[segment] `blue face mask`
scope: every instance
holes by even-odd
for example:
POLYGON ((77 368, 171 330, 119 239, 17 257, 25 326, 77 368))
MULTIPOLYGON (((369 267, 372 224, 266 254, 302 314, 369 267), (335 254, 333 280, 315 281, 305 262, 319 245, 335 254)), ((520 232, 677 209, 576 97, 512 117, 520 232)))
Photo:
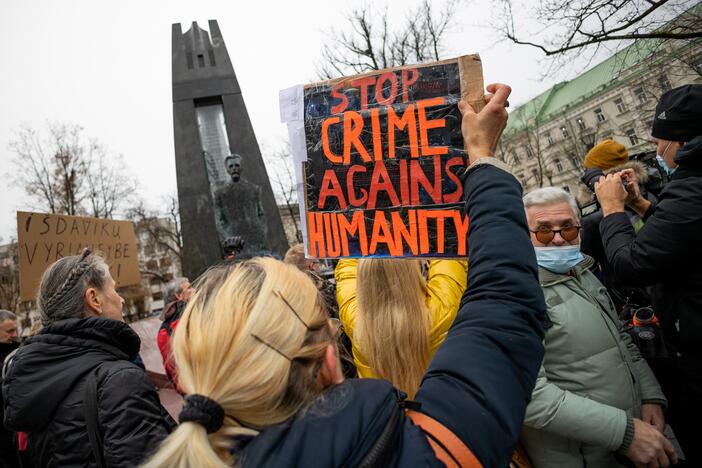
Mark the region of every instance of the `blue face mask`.
POLYGON ((676 171, 677 167, 673 168, 670 168, 665 161, 664 156, 672 142, 669 142, 662 154, 657 154, 656 159, 659 165, 666 175, 667 177, 671 177, 675 171, 676 171))
POLYGON ((561 274, 568 272, 579 263, 585 259, 580 251, 580 245, 567 245, 559 247, 535 247, 535 251, 538 265, 550 271, 561 274))

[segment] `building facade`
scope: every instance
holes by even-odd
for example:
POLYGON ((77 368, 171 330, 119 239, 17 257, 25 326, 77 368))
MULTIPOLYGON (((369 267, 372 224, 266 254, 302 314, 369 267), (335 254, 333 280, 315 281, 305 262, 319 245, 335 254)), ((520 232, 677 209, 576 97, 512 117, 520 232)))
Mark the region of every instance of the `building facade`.
POLYGON ((613 139, 623 144, 631 155, 656 149, 649 135, 658 98, 666 91, 682 85, 702 83, 702 42, 698 39, 682 44, 649 40, 638 41, 570 81, 560 83, 511 112, 509 120, 498 149, 498 157, 509 164, 527 192, 536 188, 546 186, 560 186, 577 196, 583 190, 580 181, 583 171, 583 160, 589 149, 602 140, 613 139))

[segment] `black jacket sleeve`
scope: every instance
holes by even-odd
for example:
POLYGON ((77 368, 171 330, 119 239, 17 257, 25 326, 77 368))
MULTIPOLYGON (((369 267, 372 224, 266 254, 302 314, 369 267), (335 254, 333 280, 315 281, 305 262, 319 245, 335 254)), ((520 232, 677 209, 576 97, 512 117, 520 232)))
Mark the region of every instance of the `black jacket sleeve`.
POLYGON ((158 395, 144 372, 135 365, 110 372, 98 388, 98 416, 101 427, 106 465, 116 467, 137 466, 156 450, 159 444, 169 433, 172 421, 160 404, 158 395))
POLYGON ((468 235, 469 266, 467 287, 460 310, 445 340, 432 360, 416 398, 421 404, 421 411, 440 421, 468 445, 483 466, 507 467, 517 439, 543 356, 543 331, 541 325, 546 309, 539 282, 534 251, 528 232, 520 185, 512 175, 491 165, 480 165, 473 168, 466 179, 465 196, 470 223, 468 235))
POLYGON ((702 217, 698 203, 701 198, 702 193, 694 193, 694 187, 684 187, 684 180, 671 182, 652 214, 646 220, 642 229, 636 235, 626 213, 615 213, 605 217, 599 226, 609 265, 622 284, 633 286, 646 286, 672 279, 678 274, 685 274, 691 259, 696 259, 700 246, 699 237, 702 232, 702 217))

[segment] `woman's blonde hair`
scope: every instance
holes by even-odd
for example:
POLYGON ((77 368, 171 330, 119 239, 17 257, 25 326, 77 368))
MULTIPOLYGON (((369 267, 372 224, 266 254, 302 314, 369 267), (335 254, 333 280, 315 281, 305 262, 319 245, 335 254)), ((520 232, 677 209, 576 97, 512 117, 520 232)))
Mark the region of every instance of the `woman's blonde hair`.
POLYGON ((230 454, 234 436, 246 434, 256 434, 259 429, 287 421, 320 395, 323 389, 317 375, 332 335, 327 315, 315 286, 309 277, 295 267, 270 258, 255 258, 231 267, 221 267, 206 273, 197 285, 196 292, 188 304, 174 334, 173 349, 179 385, 185 394, 203 395, 217 402, 224 410, 224 425, 216 432, 208 435, 204 427, 194 422, 184 422, 163 442, 158 452, 146 463, 146 467, 211 467, 230 466, 235 461, 230 454))
POLYGON ((429 330, 430 318, 426 303, 427 283, 421 271, 420 262, 416 260, 378 259, 363 259, 359 262, 357 282, 358 308, 353 340, 356 347, 365 358, 374 374, 389 381, 412 398, 418 389, 430 359, 429 330))

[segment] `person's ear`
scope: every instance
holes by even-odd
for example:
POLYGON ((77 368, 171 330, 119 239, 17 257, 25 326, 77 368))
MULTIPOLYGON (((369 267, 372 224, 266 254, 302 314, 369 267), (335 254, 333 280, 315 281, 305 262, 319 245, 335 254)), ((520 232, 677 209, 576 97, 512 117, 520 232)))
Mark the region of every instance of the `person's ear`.
POLYGON ((337 350, 334 344, 330 343, 326 349, 322 364, 320 370, 320 375, 321 381, 324 387, 339 384, 343 382, 343 376, 337 350))
POLYGON ((90 315, 101 315, 102 310, 101 303, 101 298, 99 297, 97 289, 91 287, 86 290, 84 300, 86 309, 90 315))

